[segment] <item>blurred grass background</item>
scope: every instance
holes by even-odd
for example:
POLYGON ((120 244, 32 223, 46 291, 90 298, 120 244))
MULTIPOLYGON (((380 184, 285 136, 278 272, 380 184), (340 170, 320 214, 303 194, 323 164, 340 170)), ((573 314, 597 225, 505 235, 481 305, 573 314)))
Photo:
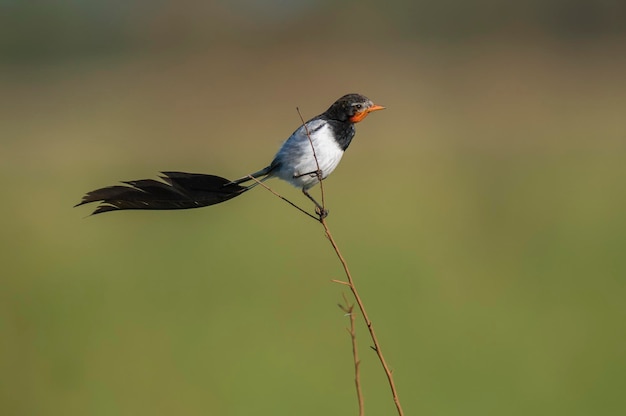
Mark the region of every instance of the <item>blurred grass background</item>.
MULTIPOLYGON (((326 183, 330 225, 351 266, 395 377, 407 415, 622 415, 626 410, 625 302, 626 248, 626 63, 623 3, 607 1, 457 2, 316 2, 184 1, 69 1, 1 2, 0 25, 0 167, 1 171, 0 412, 5 415, 196 415, 353 414, 356 410, 347 319, 337 307, 343 289, 329 280, 342 277, 340 266, 319 227, 261 189, 222 205, 193 212, 126 212, 87 218, 89 208, 71 209, 85 191, 124 180, 152 177, 160 170, 214 173, 233 178, 265 166, 283 140, 298 126, 297 105, 307 119, 319 113, 345 92, 361 92, 389 109, 365 120, 340 168, 326 183)), ((367 415, 395 414, 384 376, 362 326, 358 328, 367 415)), ((273 181, 277 191, 306 204, 297 190, 273 181)))

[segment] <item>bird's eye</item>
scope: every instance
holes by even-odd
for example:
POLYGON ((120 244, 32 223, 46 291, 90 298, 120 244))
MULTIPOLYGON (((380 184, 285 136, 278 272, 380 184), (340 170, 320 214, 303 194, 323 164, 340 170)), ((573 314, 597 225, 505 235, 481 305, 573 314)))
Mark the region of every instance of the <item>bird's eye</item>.
POLYGON ((362 104, 356 103, 358 104, 354 104, 354 106, 357 110, 361 110, 362 108, 362 104))

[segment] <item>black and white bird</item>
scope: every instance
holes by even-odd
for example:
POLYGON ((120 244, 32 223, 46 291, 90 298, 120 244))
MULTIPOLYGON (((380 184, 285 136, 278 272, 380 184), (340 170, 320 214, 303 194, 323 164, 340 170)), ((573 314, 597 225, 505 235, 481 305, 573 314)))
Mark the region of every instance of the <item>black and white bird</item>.
POLYGON ((301 189, 304 194, 315 203, 318 214, 324 216, 328 213, 307 191, 319 182, 319 178, 324 179, 334 171, 355 135, 355 124, 363 120, 369 113, 386 108, 375 104, 365 96, 358 94, 348 94, 338 99, 324 112, 308 121, 297 129, 283 144, 269 165, 260 170, 233 181, 213 175, 178 172, 162 172, 161 180, 147 179, 122 182, 124 185, 111 186, 88 192, 76 206, 94 202, 101 202, 91 215, 111 211, 136 209, 153 210, 188 209, 213 205, 233 198, 255 187, 261 181, 276 177, 284 180, 301 189))

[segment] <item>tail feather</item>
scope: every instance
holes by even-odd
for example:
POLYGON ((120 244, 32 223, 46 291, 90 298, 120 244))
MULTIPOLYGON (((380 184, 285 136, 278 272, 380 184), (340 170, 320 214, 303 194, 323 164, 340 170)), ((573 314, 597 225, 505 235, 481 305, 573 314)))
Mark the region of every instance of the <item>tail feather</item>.
POLYGON ((161 181, 150 179, 122 182, 126 185, 119 185, 101 188, 87 193, 76 206, 94 202, 101 202, 91 215, 118 210, 129 210, 133 209, 154 210, 187 209, 209 206, 223 202, 242 194, 252 187, 242 186, 225 178, 213 175, 187 173, 181 172, 162 172, 161 181))

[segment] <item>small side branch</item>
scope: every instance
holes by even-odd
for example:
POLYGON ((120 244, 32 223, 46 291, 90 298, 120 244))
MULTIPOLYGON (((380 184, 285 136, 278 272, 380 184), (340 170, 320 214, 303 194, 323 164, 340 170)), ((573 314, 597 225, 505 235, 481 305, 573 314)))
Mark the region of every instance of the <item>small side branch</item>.
POLYGON ((249 178, 279 198, 306 215, 317 221, 319 221, 319 217, 313 215, 308 212, 304 209, 300 207, 286 198, 276 192, 261 181, 260 181, 256 178, 250 175, 248 175, 248 179, 249 178))
POLYGON ((322 178, 323 174, 320 168, 315 148, 312 141, 308 128, 300 111, 300 108, 296 107, 298 114, 303 125, 312 150, 313 156, 315 160, 316 166, 316 171, 317 177, 320 187, 321 197, 321 201, 320 218, 326 216, 327 212, 325 202, 325 198, 324 187, 322 182, 322 178))
POLYGON ((354 360, 354 370, 355 384, 359 410, 359 416, 364 416, 364 402, 360 379, 360 363, 357 346, 356 335, 356 331, 355 314, 353 313, 354 305, 350 304, 345 294, 343 292, 342 294, 345 304, 339 304, 339 306, 350 318, 350 329, 347 328, 351 338, 353 358, 354 360))

